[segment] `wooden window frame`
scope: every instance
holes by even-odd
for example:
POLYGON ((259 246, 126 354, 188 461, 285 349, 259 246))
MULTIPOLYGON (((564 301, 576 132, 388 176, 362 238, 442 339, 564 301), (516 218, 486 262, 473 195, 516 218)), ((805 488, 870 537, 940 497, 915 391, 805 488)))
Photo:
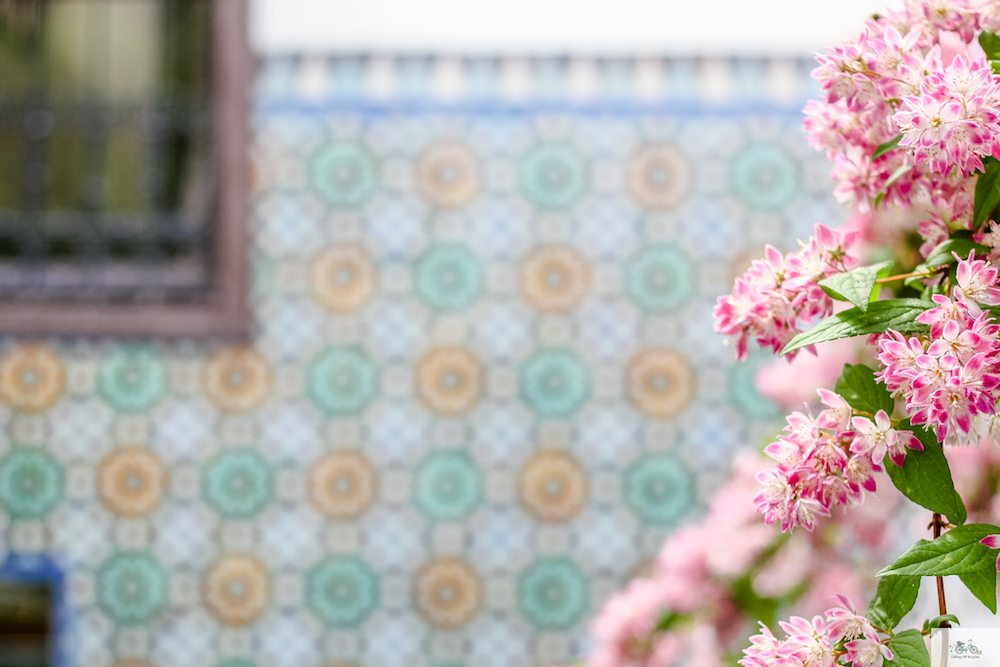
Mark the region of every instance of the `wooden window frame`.
POLYGON ((249 96, 254 63, 248 44, 247 0, 212 0, 212 84, 214 161, 219 187, 217 208, 210 233, 213 239, 211 269, 214 278, 200 301, 175 304, 134 304, 31 302, 0 302, 0 333, 24 335, 38 334, 181 337, 221 337, 245 339, 249 337, 252 319, 249 303, 249 262, 250 242, 248 228, 249 204, 249 96))

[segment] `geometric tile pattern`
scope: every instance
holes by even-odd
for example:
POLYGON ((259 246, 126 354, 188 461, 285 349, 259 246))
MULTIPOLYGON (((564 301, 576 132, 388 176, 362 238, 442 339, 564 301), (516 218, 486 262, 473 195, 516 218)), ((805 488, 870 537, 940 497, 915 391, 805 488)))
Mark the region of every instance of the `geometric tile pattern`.
POLYGON ((47 554, 63 568, 72 620, 63 639, 75 665, 433 667, 533 665, 575 659, 585 650, 587 620, 613 590, 647 563, 673 528, 697 516, 739 447, 757 444, 779 412, 754 389, 752 363, 738 366, 710 330, 713 302, 764 243, 806 237, 815 222, 833 222, 842 214, 829 195, 826 158, 805 146, 796 114, 763 111, 748 115, 704 111, 454 110, 430 107, 372 111, 358 105, 269 108, 264 98, 254 119, 252 249, 255 334, 250 344, 196 341, 5 340, 0 351, 0 556, 47 554))

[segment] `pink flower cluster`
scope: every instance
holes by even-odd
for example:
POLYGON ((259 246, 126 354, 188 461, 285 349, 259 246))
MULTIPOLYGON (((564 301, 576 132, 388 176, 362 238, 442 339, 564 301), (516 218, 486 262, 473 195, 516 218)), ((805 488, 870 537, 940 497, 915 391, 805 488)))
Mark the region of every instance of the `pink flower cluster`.
POLYGON ((800 330, 800 325, 832 314, 833 301, 818 284, 818 280, 853 269, 859 261, 849 251, 856 239, 857 233, 836 231, 817 223, 814 236, 797 252, 784 255, 771 246, 766 246, 765 259, 754 261, 744 275, 736 280, 732 294, 720 297, 713 312, 715 332, 735 338, 737 359, 747 359, 749 338, 753 338, 762 346, 771 347, 777 354, 800 330))
POLYGON ((812 532, 820 516, 830 516, 832 508, 841 505, 860 505, 866 493, 876 491, 874 473, 882 471, 881 465, 886 454, 898 466, 902 465, 908 449, 922 450, 924 445, 909 431, 895 429, 886 411, 880 410, 872 417, 858 416, 843 397, 822 388, 819 393, 825 409, 816 418, 794 411, 787 419, 788 423, 776 442, 769 444, 763 451, 779 463, 776 468, 759 472, 756 477, 763 487, 754 499, 757 510, 764 514, 765 523, 780 522, 783 532, 801 526, 812 532))
POLYGON ((1000 79, 993 73, 976 38, 984 30, 997 30, 1000 16, 995 3, 989 0, 907 0, 902 8, 868 20, 858 38, 817 55, 818 66, 812 74, 822 85, 825 99, 807 104, 804 127, 812 145, 827 152, 834 165, 833 177, 839 182, 835 192, 842 200, 856 202, 861 210, 869 211, 878 196, 905 209, 916 205, 930 213, 946 213, 950 223, 968 227, 975 179, 969 175, 983 168, 982 157, 1000 155, 1000 79), (901 135, 901 148, 875 158, 877 147, 901 135))
POLYGON ((903 136, 900 145, 914 147, 914 158, 919 163, 927 163, 931 171, 946 175, 955 167, 963 174, 984 170, 982 156, 1000 157, 1000 87, 989 63, 983 58, 969 62, 959 54, 949 66, 941 66, 940 49, 936 45, 918 67, 924 75, 920 83, 918 95, 904 96, 899 110, 893 117, 903 136))
POLYGON ((997 286, 998 271, 996 267, 971 255, 958 263, 952 298, 937 294, 933 298, 937 306, 919 315, 917 321, 930 326, 929 338, 922 336, 909 336, 890 330, 877 338, 878 358, 884 368, 877 374, 891 392, 904 398, 907 412, 913 424, 923 424, 932 429, 943 444, 972 444, 998 433, 997 401, 1000 397, 1000 327, 979 305, 1000 305, 1000 290, 997 286))
POLYGON ((607 602, 592 624, 593 648, 586 662, 588 667, 673 667, 679 665, 723 667, 727 656, 741 648, 746 637, 742 632, 750 620, 742 610, 732 584, 750 575, 757 594, 771 599, 786 598, 796 590, 807 590, 796 606, 808 615, 827 607, 830 595, 837 591, 860 596, 872 582, 859 579, 858 558, 872 569, 886 558, 894 543, 892 524, 887 519, 897 511, 901 497, 890 490, 856 512, 842 515, 843 524, 834 519, 830 531, 819 533, 797 532, 761 564, 761 557, 777 544, 774 530, 760 522, 751 501, 759 486, 754 476, 764 459, 748 452, 737 459, 732 479, 716 493, 704 519, 679 529, 668 538, 649 576, 635 579, 607 602), (656 629, 662 618, 672 613, 676 621, 666 630, 656 629))
MULTIPOLYGON (((735 622, 736 609, 728 599, 726 579, 740 576, 775 539, 774 532, 758 521, 750 500, 756 486, 753 475, 762 461, 758 455, 745 454, 736 462, 733 479, 716 494, 704 520, 678 529, 666 541, 649 577, 633 579, 626 589, 612 597, 594 620, 592 626, 594 647, 587 661, 588 667, 667 667, 709 648, 719 652, 719 644, 737 641, 741 623, 735 622), (654 628, 667 611, 686 617, 684 632, 657 633, 654 628), (711 634, 709 641, 694 642, 691 635, 711 634)), ((721 665, 724 650, 713 658, 703 655, 694 664, 709 666, 721 665)))
POLYGON ((853 667, 882 667, 885 660, 892 660, 894 656, 879 637, 876 630, 865 617, 858 615, 852 601, 841 595, 834 596, 838 605, 826 611, 826 619, 816 615, 811 621, 801 617, 791 617, 789 621, 778 623, 788 636, 780 641, 761 623, 761 634, 751 637, 751 646, 744 650, 745 656, 738 663, 746 667, 831 667, 835 664, 849 664, 853 667), (843 641, 843 650, 835 650, 836 646, 843 641))

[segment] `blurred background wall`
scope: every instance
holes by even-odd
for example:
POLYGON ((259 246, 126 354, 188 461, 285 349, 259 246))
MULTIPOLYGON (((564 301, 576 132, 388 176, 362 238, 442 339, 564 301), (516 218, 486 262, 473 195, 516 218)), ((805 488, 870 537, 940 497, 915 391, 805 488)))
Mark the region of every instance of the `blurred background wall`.
MULTIPOLYGON (((0 556, 7 579, 50 582, 57 604, 58 661, 64 665, 454 667, 545 665, 582 656, 588 620, 612 591, 645 568, 671 530, 697 518, 738 452, 774 432, 780 411, 753 384, 757 361, 739 366, 711 329, 711 307, 766 241, 788 250, 818 222, 837 223, 845 213, 831 198, 827 158, 807 147, 800 131, 801 107, 817 90, 809 77, 811 52, 849 32, 876 3, 858 0, 817 8, 808 3, 337 2, 325 0, 258 0, 251 4, 250 36, 260 62, 251 92, 251 287, 252 333, 247 341, 183 337, 7 337, 0 352, 0 556)), ((141 92, 143 83, 124 77, 123 89, 141 92)))

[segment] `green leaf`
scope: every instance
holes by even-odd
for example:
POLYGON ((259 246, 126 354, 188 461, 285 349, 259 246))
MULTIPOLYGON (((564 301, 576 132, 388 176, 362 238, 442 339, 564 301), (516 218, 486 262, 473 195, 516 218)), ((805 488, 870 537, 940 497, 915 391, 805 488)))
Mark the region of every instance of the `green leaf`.
POLYGON ((973 226, 977 227, 984 221, 991 216, 1000 201, 1000 162, 990 156, 983 160, 985 168, 984 173, 980 174, 977 180, 975 191, 974 204, 973 226))
POLYGON ((903 133, 888 142, 882 144, 877 147, 872 157, 872 161, 873 161, 886 154, 894 150, 898 147, 900 142, 903 137, 903 133))
POLYGON ((877 194, 874 203, 873 208, 878 208, 884 197, 889 187, 912 169, 914 165, 910 164, 904 164, 897 168, 890 176, 877 194))
POLYGON ((930 620, 925 620, 923 629, 928 630, 941 627, 944 622, 953 623, 957 625, 961 625, 957 616, 950 614, 943 614, 945 615, 940 615, 930 620))
POLYGON ((655 628, 655 631, 660 632, 666 632, 686 622, 691 617, 687 614, 682 614, 671 611, 669 611, 662 614, 655 628))
POLYGON ((800 348, 837 339, 883 332, 890 328, 903 333, 926 331, 928 327, 915 321, 917 315, 937 304, 917 299, 893 299, 871 303, 865 312, 856 307, 826 318, 810 331, 798 334, 786 345, 779 356, 800 348))
POLYGON ((1000 37, 991 31, 983 31, 980 35, 979 42, 985 53, 988 60, 1000 60, 1000 37))
POLYGON ((845 364, 843 371, 835 386, 835 392, 843 396, 851 407, 874 415, 879 410, 885 410, 887 414, 891 415, 894 407, 894 400, 884 385, 877 382, 875 378, 875 371, 869 367, 861 364, 854 365, 845 364))
POLYGON ((876 277, 876 283, 869 297, 869 302, 873 302, 877 301, 882 287, 883 285, 878 283, 878 280, 889 277, 889 275, 894 265, 894 262, 888 262, 884 267, 877 272, 876 277))
POLYGON ((894 577, 884 577, 880 579, 875 597, 872 601, 865 616, 869 621, 883 630, 890 631, 894 629, 900 621, 913 607, 918 595, 921 577, 896 576, 894 577))
POLYGON ((970 251, 974 251, 978 254, 988 253, 991 249, 983 245, 967 239, 949 239, 942 242, 931 251, 924 263, 923 266, 928 267, 932 267, 948 265, 957 261, 953 253, 964 259, 968 257, 970 251))
POLYGON ((913 168, 912 164, 908 165, 904 164, 896 169, 883 186, 883 191, 887 190, 888 188, 913 168))
POLYGON ((960 574, 959 577, 969 590, 995 615, 997 611, 997 569, 994 567, 987 567, 977 571, 960 574))
POLYGON ((912 629, 897 634, 890 639, 887 645, 894 656, 892 660, 888 660, 882 663, 886 666, 897 667, 930 667, 930 657, 920 631, 912 629))
POLYGON ((735 604, 747 617, 755 619, 770 627, 774 625, 776 620, 778 604, 776 600, 760 596, 753 585, 751 575, 747 574, 735 582, 732 589, 735 604))
POLYGON ((886 456, 882 464, 893 483, 908 499, 931 511, 945 515, 953 524, 963 524, 967 518, 966 509, 962 499, 955 489, 948 462, 941 445, 933 433, 919 426, 913 426, 905 421, 899 425, 900 429, 911 430, 924 446, 923 451, 908 450, 903 467, 897 466, 886 456))
POLYGON ((987 524, 970 524, 958 527, 933 540, 919 540, 891 564, 879 572, 877 576, 903 575, 910 576, 945 576, 977 571, 986 567, 995 567, 996 559, 990 549, 978 542, 987 535, 1000 534, 1000 527, 987 524))
MULTIPOLYGON (((991 249, 966 237, 958 237, 959 233, 969 230, 962 230, 932 249, 924 263, 920 264, 913 268, 914 273, 926 272, 933 269, 952 264, 956 262, 953 252, 964 258, 973 250, 978 254, 988 253, 991 249)), ((904 286, 911 286, 924 280, 930 276, 914 276, 904 279, 904 286)))
POLYGON ((822 280, 818 283, 825 292, 833 298, 848 301, 852 303, 863 311, 867 311, 875 285, 876 280, 882 271, 892 266, 892 260, 838 274, 822 280))

